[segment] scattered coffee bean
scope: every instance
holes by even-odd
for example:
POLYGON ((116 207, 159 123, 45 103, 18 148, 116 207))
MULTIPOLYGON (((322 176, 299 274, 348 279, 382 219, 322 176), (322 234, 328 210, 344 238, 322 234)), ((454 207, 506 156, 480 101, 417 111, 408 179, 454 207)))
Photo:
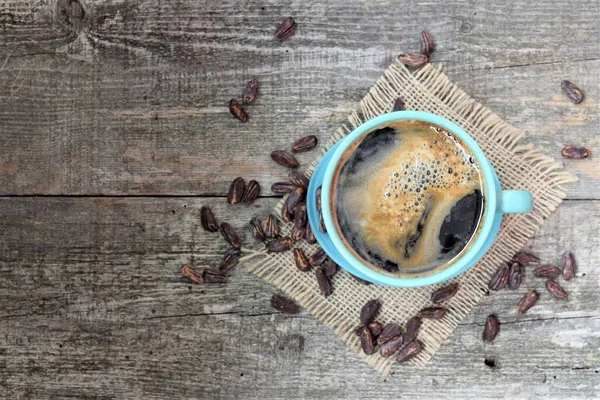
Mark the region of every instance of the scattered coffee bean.
POLYGON ((377 340, 378 344, 383 344, 397 337, 402 334, 402 329, 398 324, 392 323, 387 323, 383 328, 377 340))
POLYGON ((421 318, 417 316, 415 316, 408 320, 406 324, 405 335, 405 341, 410 342, 415 341, 413 340, 417 339, 418 335, 422 322, 421 318))
POLYGON ((270 214, 265 217, 265 218, 262 223, 262 226, 264 234, 266 238, 275 238, 279 236, 279 231, 277 219, 275 215, 271 214, 270 214))
POLYGON ((303 202, 299 202, 301 203, 298 203, 295 209, 294 216, 294 225, 299 228, 305 228, 307 224, 307 211, 306 204, 303 202))
POLYGON ((503 263, 496 272, 491 279, 488 285, 489 289, 497 291, 503 289, 507 285, 509 274, 509 268, 507 264, 503 263))
POLYGON ((242 246, 242 240, 233 229, 227 222, 222 222, 220 228, 221 232, 224 238, 233 248, 238 249, 242 246))
POLYGON ((493 341, 496 337, 499 332, 500 328, 500 324, 497 316, 492 314, 488 316, 485 323, 484 330, 482 336, 483 341, 488 343, 493 341))
POLYGON ((284 221, 288 223, 293 222, 294 218, 293 210, 289 205, 289 203, 294 199, 291 199, 288 195, 288 197, 284 203, 281 210, 281 216, 283 220, 284 221))
POLYGON ((245 189, 245 183, 243 178, 239 177, 234 179, 230 186, 227 198, 227 202, 232 205, 239 203, 242 199, 245 189))
POLYGON ((307 224, 305 230, 306 228, 305 235, 305 239, 307 243, 312 244, 316 244, 317 242, 317 240, 312 229, 311 228, 309 224, 307 224))
POLYGON ((241 255, 240 250, 234 249, 230 249, 225 255, 221 263, 219 269, 221 273, 226 273, 233 269, 238 263, 240 259, 241 255))
POLYGON ((207 206, 203 206, 200 211, 201 221, 201 225, 205 231, 212 232, 217 232, 219 228, 218 224, 211 209, 207 206))
POLYGON ((429 58, 427 55, 423 54, 410 52, 406 52, 399 55, 398 60, 402 63, 417 69, 421 68, 429 62, 429 58))
POLYGON ((520 316, 521 315, 525 313, 531 308, 535 305, 539 297, 537 291, 533 290, 529 290, 527 294, 520 300, 517 306, 517 312, 520 316))
POLYGON ((428 56, 435 51, 435 44, 432 37, 428 32, 422 30, 420 40, 421 49, 421 53, 424 54, 428 56))
POLYGON ((195 283, 200 284, 204 283, 204 279, 202 274, 190 266, 186 264, 183 264, 180 270, 181 275, 195 283))
POLYGON ((247 84, 243 92, 242 98, 242 102, 245 103, 252 103, 256 100, 258 93, 258 84, 257 80, 254 76, 247 84))
POLYGON ((395 101, 392 108, 392 111, 402 111, 406 109, 405 103, 401 97, 398 97, 395 101))
POLYGON ((293 250, 295 262, 297 267, 300 271, 306 272, 310 271, 312 267, 310 263, 303 250, 299 248, 294 248, 293 250))
POLYGON ((549 292, 554 296, 558 298, 564 299, 568 298, 568 294, 564 288, 554 280, 553 279, 549 279, 546 283, 546 287, 549 292))
POLYGON ((400 335, 388 341, 380 346, 380 355, 385 358, 387 358, 391 356, 397 352, 399 350, 403 343, 403 337, 404 336, 400 335))
POLYGON ((267 243, 267 250, 270 252, 282 252, 290 250, 292 247, 292 240, 290 237, 286 236, 287 237, 278 238, 271 241, 267 243))
POLYGON ((419 316, 422 318, 432 319, 439 320, 443 318, 447 312, 446 308, 440 307, 430 307, 422 309, 419 313, 419 316))
POLYGON ((288 193, 293 191, 296 187, 297 186, 292 183, 288 182, 275 182, 271 187, 271 191, 275 193, 288 193))
POLYGON ((332 294, 332 287, 329 279, 325 274, 322 268, 320 268, 316 270, 316 279, 322 295, 325 297, 327 297, 332 294))
POLYGON ((371 285, 372 283, 356 276, 350 273, 348 273, 349 276, 358 282, 366 286, 371 285))
POLYGON ((294 191, 290 193, 287 202, 287 207, 290 214, 295 214, 296 208, 300 203, 304 201, 305 195, 305 189, 301 187, 297 187, 294 191))
POLYGON ((368 355, 370 355, 374 353, 375 352, 375 348, 372 335, 369 329, 365 327, 365 328, 360 330, 360 335, 361 347, 364 353, 368 355))
POLYGON ((293 226, 292 229, 291 233, 291 237, 295 242, 298 241, 302 240, 305 236, 306 229, 303 227, 293 226))
POLYGON ((421 342, 417 340, 414 340, 409 343, 401 350, 396 358, 397 362, 401 363, 409 360, 413 358, 419 354, 422 350, 422 346, 421 342))
POLYGON ((205 284, 206 283, 226 283, 227 281, 227 276, 221 273, 213 271, 205 270, 204 271, 204 275, 203 275, 205 284))
POLYGON ((561 153, 564 158, 571 159, 583 159, 588 157, 592 153, 587 148, 579 146, 568 145, 562 149, 561 153))
POLYGON ((532 253, 525 251, 518 251, 513 257, 513 262, 517 262, 523 266, 535 265, 539 264, 540 261, 538 257, 532 253))
POLYGON ((259 183, 255 180, 251 180, 248 184, 241 199, 241 202, 246 204, 250 204, 254 202, 259 195, 261 189, 259 183))
POLYGON ((457 292, 459 287, 458 283, 453 283, 436 290, 432 293, 431 297, 431 301, 435 304, 440 304, 448 300, 453 297, 457 292))
POLYGON ((509 271, 508 284, 508 288, 511 290, 517 290, 520 286, 522 282, 523 271, 522 267, 519 263, 515 262, 511 266, 509 271))
POLYGON ((232 98, 229 103, 229 109, 230 113, 238 119, 243 122, 247 122, 248 120, 248 115, 241 105, 236 100, 232 98))
POLYGON ((581 103, 584 98, 584 94, 583 93, 576 85, 571 82, 567 80, 563 80, 565 81, 562 81, 561 86, 562 90, 566 93, 568 97, 573 103, 577 104, 581 103))
POLYGON ((371 300, 366 303, 362 306, 360 313, 360 321, 362 325, 366 325, 374 320, 381 306, 380 300, 371 300))
POLYGON ((561 275, 561 271, 555 265, 551 264, 546 264, 535 267, 532 272, 534 276, 538 277, 549 278, 556 278, 561 275))
POLYGON ((562 259, 562 270, 563 278, 567 281, 574 277, 577 271, 577 264, 573 254, 569 250, 563 254, 562 259))
POLYGON ((278 164, 288 168, 297 168, 299 164, 295 157, 290 153, 286 151, 277 150, 271 153, 271 158, 278 164))
POLYGON ((367 327, 370 331, 373 338, 374 339, 375 339, 379 336, 382 331, 383 327, 383 324, 379 322, 375 321, 368 324, 367 327))
POLYGON ((296 170, 293 170, 288 176, 291 183, 298 187, 300 187, 306 190, 308 187, 309 183, 309 179, 302 173, 296 170))
POLYGON ((287 314, 295 314, 299 313, 300 309, 298 305, 292 300, 286 297, 275 294, 271 298, 270 302, 272 307, 282 313, 287 314))
POLYGON ((296 24, 292 17, 287 17, 279 26, 275 31, 274 35, 278 40, 282 41, 286 39, 291 36, 295 32, 296 24))
POLYGON ((324 271, 327 277, 331 278, 335 275, 338 270, 338 266, 332 259, 328 258, 327 259, 324 264, 324 271))
POLYGON ((251 232, 252 235, 256 240, 263 241, 265 240, 266 236, 262 227, 262 223, 257 219, 259 218, 253 217, 250 222, 251 232))
POLYGON ((309 135, 309 136, 304 137, 295 142, 292 146, 292 152, 296 153, 308 151, 314 148, 317 144, 317 137, 313 135, 309 135))

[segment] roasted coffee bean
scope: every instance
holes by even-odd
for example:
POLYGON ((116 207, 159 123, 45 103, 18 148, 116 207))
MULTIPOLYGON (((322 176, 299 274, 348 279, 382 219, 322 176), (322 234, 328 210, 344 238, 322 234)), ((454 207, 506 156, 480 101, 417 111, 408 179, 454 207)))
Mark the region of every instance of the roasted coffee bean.
POLYGON ((305 191, 308 187, 309 183, 309 179, 302 173, 296 170, 293 170, 288 176, 291 183, 298 187, 302 187, 305 191))
POLYGON ((321 233, 326 233, 327 231, 322 214, 321 213, 319 220, 319 228, 321 233))
POLYGON ((410 52, 406 52, 399 55, 398 60, 402 63, 417 69, 422 67, 429 62, 429 58, 427 55, 423 54, 410 52))
POLYGON ((432 293, 431 297, 431 301, 435 304, 440 304, 448 300, 453 297, 457 292, 459 287, 458 283, 452 283, 437 290, 432 293))
POLYGON ((546 264, 535 267, 532 272, 534 276, 538 277, 549 278, 555 278, 559 276, 560 276, 561 272, 555 265, 551 264, 546 264))
POLYGON ((371 300, 366 303, 362 306, 360 313, 360 321, 362 325, 366 325, 374 320, 381 306, 380 300, 371 300))
POLYGON ((421 318, 417 316, 415 316, 408 320, 406 324, 405 335, 405 341, 410 342, 416 339, 417 339, 418 335, 422 322, 421 318))
POLYGON ((506 286, 508 282, 509 272, 509 268, 507 264, 503 263, 493 276, 490 281, 488 285, 489 289, 496 291, 502 289, 506 286))
POLYGON ((515 290, 519 288, 522 282, 523 268, 519 263, 515 262, 511 265, 509 272, 508 283, 508 288, 511 290, 515 290))
POLYGON ((517 306, 517 313, 520 315, 526 313, 529 309, 535 305, 539 297, 537 291, 533 290, 529 290, 527 294, 520 300, 517 306))
POLYGON ((261 190, 260 186, 258 182, 254 180, 250 180, 246 188, 242 197, 241 202, 244 203, 249 204, 254 202, 259 195, 261 190))
POLYGON ((267 243, 267 250, 270 252, 282 252, 290 250, 292 247, 292 240, 290 237, 286 236, 281 238, 275 239, 267 243))
POLYGON ((297 207, 299 203, 303 202, 303 201, 305 197, 305 189, 301 187, 297 187, 294 191, 290 193, 287 202, 287 206, 288 210, 291 214, 295 214, 296 208, 297 207))
POLYGON ((238 263, 240 259, 241 255, 240 250, 234 249, 230 249, 225 255, 223 259, 219 268, 220 272, 226 273, 233 269, 238 263))
POLYGON ((367 327, 370 331, 373 338, 374 339, 376 339, 380 334, 383 328, 383 327, 382 323, 375 321, 368 324, 367 327))
POLYGON ((293 209, 290 208, 289 204, 292 199, 291 200, 289 196, 288 197, 284 203, 281 210, 281 216, 283 220, 284 221, 288 223, 293 222, 294 218, 293 209))
POLYGON ((301 228, 305 228, 307 224, 307 208, 305 202, 301 202, 296 206, 294 214, 294 222, 295 226, 301 228))
POLYGON ((271 187, 271 191, 275 193, 288 193, 293 191, 296 187, 297 186, 292 183, 288 182, 275 182, 271 187))
POLYGON ((305 254, 303 250, 299 248, 294 248, 293 250, 295 262, 297 267, 300 271, 306 272, 310 271, 312 267, 310 264, 308 259, 305 254))
POLYGON ((205 270, 204 271, 204 282, 207 283, 226 283, 227 281, 227 276, 221 273, 213 271, 205 270))
POLYGON ((418 355, 422 351, 422 346, 421 342, 417 340, 413 340, 404 347, 399 353, 397 359, 396 357, 397 362, 401 363, 411 359, 418 355))
POLYGON ((405 103, 401 97, 398 97, 395 101, 392 108, 392 111, 402 111, 406 109, 405 103))
POLYGON ((240 238, 237 234, 229 224, 225 222, 222 222, 220 228, 221 228, 221 232, 224 238, 233 248, 238 249, 240 248, 242 244, 242 240, 240 238))
POLYGON ((335 275, 338 270, 338 266, 332 259, 328 258, 327 259, 324 264, 324 271, 327 277, 331 278, 335 275))
POLYGON ((573 254, 569 250, 563 254, 562 259, 562 270, 563 278, 567 281, 574 277, 577 271, 577 264, 573 254))
POLYGON ((305 239, 307 243, 312 244, 316 244, 317 242, 317 240, 311 227, 308 223, 305 228, 305 239))
POLYGON ((279 231, 277 219, 275 215, 271 214, 270 214, 265 217, 265 218, 262 223, 262 227, 264 234, 266 238, 275 238, 279 236, 279 231))
POLYGON ((380 346, 380 354, 381 356, 386 358, 391 356, 397 352, 402 345, 403 343, 403 337, 404 336, 400 335, 388 341, 380 346))
POLYGON ((207 206, 203 206, 200 211, 201 219, 201 225, 203 229, 209 232, 217 232, 219 228, 218 224, 211 209, 207 206))
POLYGON ((243 178, 239 177, 234 179, 230 186, 227 198, 227 202, 233 205, 239 203, 242 199, 245 189, 245 183, 243 178))
POLYGON ((242 102, 245 103, 252 103, 255 101, 258 94, 258 84, 257 80, 254 76, 247 84, 243 92, 242 98, 242 102))
POLYGON ((588 157, 592 153, 587 148, 579 146, 568 145, 562 149, 561 153, 564 158, 571 159, 583 159, 588 157))
POLYGON ((229 103, 229 109, 230 113, 238 119, 243 122, 247 122, 248 120, 248 115, 241 105, 236 100, 232 98, 229 103))
POLYGON ((291 233, 291 237, 293 240, 294 241, 299 241, 303 239, 305 235, 306 230, 305 227, 301 227, 293 226, 292 229, 291 233))
POLYGON ((562 81, 561 86, 562 90, 566 93, 568 97, 573 103, 577 104, 581 103, 584 98, 584 94, 583 93, 576 85, 571 82, 567 80, 563 80, 565 81, 562 81))
POLYGON ((488 316, 485 323, 484 330, 482 336, 483 341, 488 343, 493 341, 496 337, 499 332, 500 328, 500 324, 497 316, 492 314, 488 316))
POLYGON ((332 294, 332 287, 329 279, 325 274, 325 273, 322 268, 320 268, 316 270, 316 279, 322 295, 325 297, 327 297, 332 294))
POLYGON ((372 284, 372 283, 356 276, 350 273, 348 273, 349 276, 355 280, 363 285, 367 286, 372 284))
POLYGON ((190 266, 186 264, 183 264, 180 270, 182 276, 190 280, 195 283, 200 284, 204 283, 204 279, 202 274, 190 266))
POLYGON ((282 313, 287 314, 295 314, 299 313, 300 309, 298 305, 292 300, 283 296, 278 295, 274 294, 271 298, 270 302, 272 307, 282 313))
POLYGON ((297 168, 299 164, 295 157, 291 153, 284 151, 278 150, 280 151, 273 151, 271 154, 271 158, 278 164, 288 168, 297 168))
POLYGON ((439 320, 443 318, 447 312, 446 308, 440 307, 430 307, 422 309, 419 313, 419 316, 422 318, 432 319, 439 320))
POLYGON ((286 39, 291 36, 295 32, 296 24, 292 17, 287 17, 279 26, 275 31, 274 35, 278 40, 282 41, 286 39))
POLYGON ((538 257, 532 253, 525 251, 519 251, 514 255, 512 261, 517 262, 523 266, 535 265, 539 264, 540 261, 538 257))
POLYGON ((265 240, 266 237, 260 221, 255 217, 253 217, 250 222, 251 232, 252 236, 257 240, 261 241, 265 240))
POLYGON ((375 348, 372 335, 369 329, 367 328, 365 329, 361 329, 360 331, 360 335, 361 347, 364 353, 368 355, 370 355, 374 353, 375 352, 375 348))
POLYGON ((392 323, 387 323, 383 328, 377 339, 378 344, 383 344, 389 341, 402 334, 402 329, 398 324, 392 323))
POLYGON ((554 296, 558 298, 564 299, 568 298, 568 294, 565 289, 554 280, 553 279, 549 279, 546 283, 546 287, 549 292, 554 296))
POLYGON ((309 135, 298 140, 292 145, 292 152, 296 153, 300 152, 304 152, 310 150, 316 146, 317 144, 317 137, 313 135, 309 135))
POLYGON ((431 35, 427 32, 422 30, 420 40, 421 49, 421 53, 429 56, 430 55, 435 51, 435 44, 431 35))

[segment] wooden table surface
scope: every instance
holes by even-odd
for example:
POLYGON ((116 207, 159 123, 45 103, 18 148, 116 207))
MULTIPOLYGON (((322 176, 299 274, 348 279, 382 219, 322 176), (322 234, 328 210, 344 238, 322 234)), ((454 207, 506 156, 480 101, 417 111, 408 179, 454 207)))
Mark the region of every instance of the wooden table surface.
MULTIPOLYGON (((600 2, 596 0, 431 1, 351 0, 320 1, 75 0, 0 0, 0 398, 6 399, 319 398, 600 398, 600 165, 598 158, 600 131, 600 2), (487 296, 461 324, 424 370, 402 365, 384 381, 330 330, 305 311, 293 317, 276 313, 268 303, 274 289, 242 268, 236 269, 227 285, 190 285, 179 280, 179 265, 189 261, 200 268, 217 266, 227 247, 219 235, 205 233, 199 226, 199 207, 207 204, 241 231, 253 215, 265 216, 278 200, 267 188, 287 174, 270 160, 269 153, 311 133, 323 143, 399 52, 418 48, 420 30, 429 29, 438 44, 432 62, 444 64, 447 75, 469 94, 527 133, 526 139, 557 159, 580 179, 568 188, 566 200, 546 222, 531 244, 545 261, 558 263, 561 253, 571 248, 579 261, 580 275, 565 285, 570 293, 568 301, 549 298, 541 281, 528 276, 518 293, 505 291, 487 296), (239 175, 260 181, 263 196, 252 205, 230 208, 224 199, 230 181, 239 175), (244 125, 230 116, 228 100, 239 95, 251 75, 260 79, 260 98, 248 110, 251 120, 244 125), (504 323, 494 344, 484 345, 480 338, 484 318, 494 311, 504 323), (541 302, 524 317, 517 317, 514 307, 527 288, 540 288, 541 302), (297 35, 281 44, 271 37, 276 26, 289 14, 298 22, 297 35), (594 155, 582 161, 562 160, 559 152, 566 143, 588 146, 594 155), (584 90, 587 98, 578 106, 568 101, 559 88, 562 79, 570 79, 584 90)), ((306 165, 317 151, 299 156, 306 165)))

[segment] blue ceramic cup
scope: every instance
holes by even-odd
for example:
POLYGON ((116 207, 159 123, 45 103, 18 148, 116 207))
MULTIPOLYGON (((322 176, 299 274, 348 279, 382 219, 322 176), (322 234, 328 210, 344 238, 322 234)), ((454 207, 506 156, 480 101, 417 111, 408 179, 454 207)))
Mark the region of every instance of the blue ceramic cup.
POLYGON ((436 284, 450 279, 464 272, 477 263, 491 246, 499 231, 503 213, 526 213, 532 211, 533 199, 531 192, 524 191, 502 190, 497 176, 491 164, 473 138, 456 124, 442 117, 430 113, 415 111, 398 111, 379 116, 364 123, 330 149, 317 165, 309 184, 307 198, 308 220, 319 244, 334 261, 353 275, 376 284, 399 287, 416 287, 436 284), (444 266, 437 268, 430 273, 424 273, 413 277, 395 276, 382 272, 354 256, 344 243, 334 223, 333 212, 334 208, 330 202, 334 175, 342 157, 348 148, 363 135, 382 125, 403 120, 416 120, 434 124, 453 134, 469 147, 478 162, 482 174, 485 208, 478 233, 465 252, 444 266), (322 212, 327 233, 321 233, 319 227, 319 216, 316 205, 316 190, 322 186, 321 196, 322 212))

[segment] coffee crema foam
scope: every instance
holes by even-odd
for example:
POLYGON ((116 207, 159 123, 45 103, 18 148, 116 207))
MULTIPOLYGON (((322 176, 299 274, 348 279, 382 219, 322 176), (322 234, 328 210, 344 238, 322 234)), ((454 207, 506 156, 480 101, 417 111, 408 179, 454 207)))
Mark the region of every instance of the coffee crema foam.
POLYGON ((347 247, 367 263, 391 273, 406 274, 422 274, 448 264, 465 250, 476 235, 482 215, 484 201, 480 169, 471 151, 455 136, 435 125, 419 121, 399 121, 378 128, 365 135, 345 152, 335 174, 331 205, 335 204, 336 229, 346 242, 347 247))

